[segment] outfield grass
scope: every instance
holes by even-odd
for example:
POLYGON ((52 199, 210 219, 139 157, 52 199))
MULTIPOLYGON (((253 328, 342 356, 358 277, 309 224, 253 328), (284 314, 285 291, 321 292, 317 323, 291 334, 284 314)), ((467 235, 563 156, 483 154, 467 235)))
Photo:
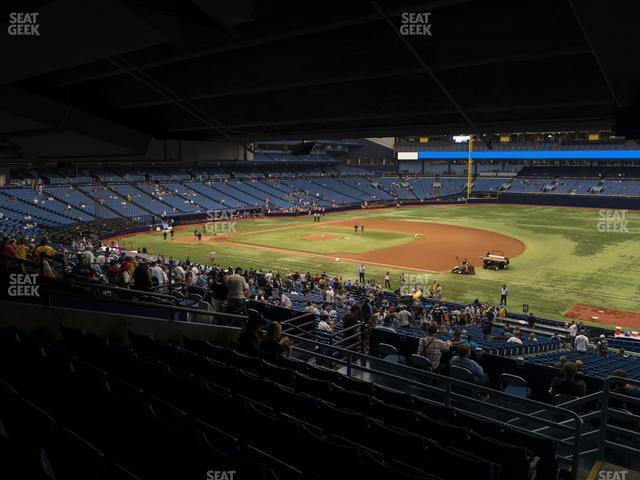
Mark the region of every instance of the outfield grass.
MULTIPOLYGON (((626 212, 628 233, 599 231, 598 224, 601 220, 598 210, 508 205, 476 205, 472 206, 438 206, 349 212, 327 215, 322 221, 364 217, 378 219, 444 223, 495 231, 517 238, 525 244, 525 251, 513 260, 508 270, 495 272, 477 268, 476 276, 459 276, 448 274, 425 274, 427 281, 435 279, 443 285, 444 298, 468 303, 476 299, 498 302, 500 286, 506 282, 510 291, 509 302, 512 310, 519 311, 523 303, 528 303, 534 315, 558 318, 577 303, 601 307, 640 312, 640 276, 636 268, 640 263, 640 212, 626 212)), ((219 263, 224 265, 271 269, 284 274, 295 271, 324 271, 347 278, 357 278, 357 264, 303 256, 228 245, 220 245, 216 247, 219 263)), ((236 229, 241 235, 231 235, 233 240, 282 248, 289 248, 323 253, 333 251, 330 240, 304 242, 298 238, 309 232, 301 226, 312 222, 310 217, 299 217, 238 222, 236 229), (275 231, 274 227, 302 227, 275 231)), ((146 246, 151 253, 181 258, 189 256, 192 260, 208 263, 211 244, 196 245, 165 241, 157 232, 126 238, 126 248, 146 246)), ((408 240, 403 233, 379 239, 387 246, 402 244, 408 240)), ((367 270, 368 276, 381 280, 388 269, 370 265, 367 270)), ((368 232, 354 251, 369 251, 374 232, 368 232)), ((187 240, 193 239, 193 229, 177 231, 176 237, 187 240)), ((391 270, 393 287, 397 287, 400 270, 391 270)), ((353 236, 353 230, 346 229, 346 235, 353 236)))

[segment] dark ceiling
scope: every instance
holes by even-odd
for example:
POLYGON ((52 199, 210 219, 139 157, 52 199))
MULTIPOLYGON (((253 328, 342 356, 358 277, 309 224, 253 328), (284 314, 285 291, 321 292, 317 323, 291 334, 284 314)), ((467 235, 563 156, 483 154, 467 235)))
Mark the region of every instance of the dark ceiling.
MULTIPOLYGON (((483 1, 447 0, 422 1, 276 0, 64 0, 31 2, 23 0, 3 4, 7 11, 39 11, 40 37, 3 37, 0 50, 5 68, 0 70, 0 137, 11 140, 43 131, 101 125, 100 129, 121 128, 124 136, 140 133, 157 138, 219 140, 385 136, 438 133, 613 129, 635 137, 640 74, 640 30, 636 26, 636 2, 583 0, 483 1), (402 12, 430 12, 431 36, 400 36, 402 12)), ((125 148, 138 148, 134 137, 125 148)))

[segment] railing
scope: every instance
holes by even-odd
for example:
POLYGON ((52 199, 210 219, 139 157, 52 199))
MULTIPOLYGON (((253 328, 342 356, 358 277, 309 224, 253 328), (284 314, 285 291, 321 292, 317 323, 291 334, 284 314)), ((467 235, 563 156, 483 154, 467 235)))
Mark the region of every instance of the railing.
MULTIPOLYGON (((640 395, 628 395, 618 392, 612 391, 612 386, 627 385, 640 389, 640 381, 627 378, 612 376, 605 380, 603 390, 556 405, 562 408, 574 411, 581 417, 583 425, 592 425, 592 430, 582 430, 580 441, 581 448, 586 447, 578 452, 578 460, 598 460, 636 469, 638 465, 624 460, 640 458, 640 416, 630 411, 640 412, 640 395), (626 440, 626 444, 620 442, 626 440)), ((531 431, 544 436, 559 425, 565 426, 569 420, 563 420, 552 426, 547 426, 531 431)), ((546 406, 532 413, 530 415, 551 417, 550 409, 546 406)), ((565 460, 572 460, 571 456, 566 456, 565 460)))
POLYGON ((316 340, 322 340, 320 343, 336 346, 340 346, 347 349, 359 348, 363 351, 362 334, 362 323, 357 323, 349 327, 341 329, 340 331, 331 333, 316 330, 316 315, 312 313, 306 313, 281 322, 283 333, 289 335, 296 335, 305 338, 316 340))
MULTIPOLYGON (((96 300, 95 308, 92 308, 85 301, 79 309, 90 311, 104 311, 104 305, 99 302, 102 300, 108 300, 109 304, 136 307, 146 307, 151 312, 164 311, 169 321, 182 321, 220 325, 243 326, 246 322, 247 316, 238 314, 199 309, 179 305, 180 299, 170 295, 121 287, 100 283, 65 279, 65 280, 43 278, 38 280, 40 288, 36 303, 49 307, 65 306, 67 308, 77 308, 58 304, 59 297, 70 295, 79 300, 96 300)), ((19 297, 5 298, 5 300, 14 301, 20 301, 19 297)), ((158 315, 148 315, 149 318, 158 318, 158 315)), ((145 316, 138 313, 136 316, 145 316)))
POLYGON ((640 458, 640 416, 627 410, 628 406, 632 405, 637 413, 640 406, 640 397, 612 391, 611 386, 629 385, 636 388, 640 388, 640 381, 614 376, 606 379, 602 396, 602 407, 598 440, 598 459, 603 461, 607 460, 607 453, 608 449, 622 452, 636 458, 640 458), (619 443, 620 438, 625 437, 630 440, 632 446, 619 443), (612 400, 618 402, 620 406, 612 407, 612 400), (618 420, 617 425, 612 423, 611 420, 618 420), (617 441, 609 440, 613 436, 617 441))
POLYGON ((319 364, 325 364, 331 368, 342 367, 348 376, 368 376, 377 382, 389 385, 438 405, 450 406, 485 421, 497 422, 527 434, 534 432, 537 436, 554 441, 563 450, 557 454, 557 458, 570 466, 572 480, 577 478, 583 427, 583 420, 578 414, 561 406, 548 405, 534 400, 517 397, 495 390, 409 366, 391 362, 347 349, 313 340, 308 337, 287 333, 293 339, 293 350, 297 355, 308 359, 313 358, 319 364))

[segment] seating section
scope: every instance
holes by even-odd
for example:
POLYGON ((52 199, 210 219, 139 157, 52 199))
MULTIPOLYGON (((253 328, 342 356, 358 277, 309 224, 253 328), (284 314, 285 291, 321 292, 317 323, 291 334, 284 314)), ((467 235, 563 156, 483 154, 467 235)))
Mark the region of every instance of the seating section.
POLYGON ((197 201, 208 209, 230 209, 247 208, 251 206, 251 205, 238 200, 237 198, 232 197, 227 194, 229 189, 219 182, 217 183, 213 182, 209 184, 192 182, 186 182, 185 185, 202 196, 197 201), (217 187, 213 187, 214 183, 217 187))
MULTIPOLYGON (((116 167, 112 168, 94 168, 87 171, 23 170, 14 172, 10 187, 0 188, 0 201, 14 221, 20 223, 19 216, 28 217, 43 226, 57 226, 100 219, 137 218, 148 216, 189 214, 209 210, 232 210, 268 208, 271 213, 305 210, 316 206, 326 208, 360 205, 364 202, 393 201, 416 202, 444 197, 455 199, 465 195, 467 180, 464 165, 439 165, 441 171, 422 170, 414 173, 428 176, 399 176, 387 166, 357 166, 337 164, 334 159, 320 155, 321 164, 303 168, 286 160, 309 161, 317 155, 296 157, 289 154, 265 154, 265 162, 274 162, 276 157, 281 167, 256 164, 213 168, 148 167, 144 169, 116 167), (6 197, 13 199, 10 205, 6 197)), ((476 176, 473 180, 473 192, 490 194, 502 191, 525 194, 623 196, 640 196, 640 181, 633 177, 635 172, 624 170, 628 177, 599 177, 590 170, 583 173, 594 175, 589 178, 563 178, 540 174, 554 169, 537 170, 533 167, 525 167, 519 176, 476 176)), ((17 227, 7 223, 3 230, 17 227)))
MULTIPOLYGON (((545 352, 556 352, 564 345, 559 340, 546 335, 541 335, 534 341, 523 336, 521 345, 508 343, 504 340, 483 339, 482 328, 472 325, 467 325, 459 328, 465 335, 470 335, 478 346, 488 353, 504 356, 516 356, 534 354, 545 352)), ((387 326, 384 330, 373 328, 370 332, 374 345, 379 341, 391 344, 400 348, 405 356, 409 356, 417 351, 419 339, 424 337, 425 333, 423 329, 417 326, 387 326)), ((327 334, 321 331, 314 331, 315 339, 321 342, 338 341, 342 339, 342 321, 349 311, 348 306, 336 306, 335 326, 333 334, 327 334)), ((297 294, 291 296, 292 308, 298 312, 303 313, 308 304, 322 305, 324 301, 322 295, 316 292, 308 293, 297 292, 297 294)), ((400 300, 394 293, 388 292, 384 294, 390 305, 397 306, 400 300)), ((448 333, 439 333, 438 338, 445 340, 452 340, 453 332, 448 333)), ((450 311, 461 308, 459 304, 442 302, 450 311)), ((491 336, 497 335, 503 330, 503 326, 494 326, 491 336)), ((360 301, 364 300, 364 295, 352 294, 355 301, 360 301)), ((316 318, 316 326, 320 319, 316 318)), ((351 335, 356 332, 351 332, 347 335, 351 335)))
POLYGON ((118 218, 118 213, 107 209, 97 203, 93 195, 85 193, 82 189, 69 186, 46 186, 44 191, 50 194, 61 201, 71 205, 80 211, 87 212, 95 218, 118 218))
POLYGON ((366 474, 373 478, 454 480, 466 476, 479 479, 557 478, 554 442, 524 431, 472 417, 452 409, 383 386, 357 380, 298 360, 245 354, 185 337, 183 346, 173 345, 145 336, 130 333, 131 348, 114 345, 108 340, 80 330, 61 327, 65 340, 55 345, 12 328, 0 329, 0 396, 6 408, 0 414, 8 433, 1 450, 11 462, 0 465, 9 472, 13 462, 24 468, 34 452, 47 461, 29 463, 29 468, 54 471, 55 475, 44 478, 204 478, 208 470, 236 470, 238 478, 281 479, 312 478, 325 479, 366 474))
MULTIPOLYGON (((600 356, 593 352, 580 353, 575 351, 570 351, 561 353, 570 361, 582 360, 583 364, 580 371, 589 376, 599 378, 605 378, 611 376, 616 369, 622 369, 626 371, 630 378, 640 378, 640 356, 635 356, 621 357, 611 353, 604 357, 600 356)), ((531 357, 527 361, 540 365, 555 365, 559 360, 560 354, 551 352, 531 357)))
POLYGON ((182 213, 198 211, 203 208, 197 201, 198 194, 180 183, 174 182, 170 183, 140 183, 135 186, 149 195, 157 199, 170 207, 172 213, 182 213))
MULTIPOLYGON (((78 220, 65 212, 65 206, 59 202, 53 199, 51 200, 42 194, 37 194, 33 189, 10 189, 0 190, 0 207, 2 211, 6 211, 22 214, 26 221, 28 216, 29 217, 42 224, 49 226, 56 226, 74 223, 78 220)), ((77 215, 81 215, 80 211, 77 215)))
POLYGON ((109 187, 121 197, 142 208, 149 212, 159 215, 166 214, 172 210, 166 204, 155 197, 147 194, 130 184, 111 184, 109 187))
POLYGON ((79 189, 86 194, 96 200, 98 210, 102 211, 107 209, 111 210, 121 216, 130 217, 144 216, 149 215, 149 211, 143 209, 134 203, 129 201, 125 198, 117 194, 112 190, 106 187, 100 186, 80 186, 79 189))

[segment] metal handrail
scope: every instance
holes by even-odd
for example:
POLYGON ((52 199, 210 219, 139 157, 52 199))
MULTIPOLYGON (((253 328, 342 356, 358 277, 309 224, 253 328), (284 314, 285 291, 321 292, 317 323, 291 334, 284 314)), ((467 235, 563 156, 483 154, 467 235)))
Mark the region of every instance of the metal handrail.
MULTIPOLYGON (((205 310, 198 309, 176 305, 170 305, 159 303, 148 302, 143 300, 137 300, 133 301, 115 297, 108 297, 110 302, 156 308, 170 311, 170 320, 174 321, 176 312, 192 313, 198 315, 203 315, 215 318, 224 318, 243 322, 247 320, 247 316, 243 315, 205 310)), ((131 295, 136 295, 161 299, 169 299, 175 302, 177 299, 173 296, 138 290, 97 283, 68 281, 64 285, 69 286, 70 284, 82 287, 99 288, 112 291, 126 292, 131 295)), ((60 280, 55 279, 46 279, 46 283, 51 283, 58 287, 60 280)), ((46 294, 43 298, 46 306, 50 306, 50 300, 46 294)), ((91 295, 91 298, 104 299, 104 296, 91 295)), ((79 292, 72 292, 77 294, 79 292)))
MULTIPOLYGON (((474 398, 472 402, 481 404, 496 411, 528 419, 532 422, 559 429, 571 433, 572 442, 552 437, 543 433, 537 433, 543 437, 572 448, 574 454, 569 457, 572 464, 572 478, 575 479, 577 474, 583 425, 583 420, 577 413, 558 406, 549 405, 530 399, 524 399, 485 387, 426 371, 376 358, 332 345, 328 345, 312 340, 292 335, 293 339, 300 340, 294 344, 293 349, 333 363, 336 362, 335 354, 340 354, 346 357, 347 376, 351 376, 353 367, 367 373, 378 375, 403 384, 427 391, 436 392, 445 397, 445 405, 450 405, 452 400, 469 401, 468 397, 451 390, 455 386, 470 388, 476 391, 507 400, 517 399, 519 403, 527 405, 544 407, 549 412, 556 413, 569 418, 559 425, 557 421, 549 420, 518 411, 511 408, 494 403, 490 403, 474 398), (382 370, 368 367, 356 360, 373 360, 378 363, 386 365, 396 370, 429 381, 425 383, 419 381, 382 370), (300 347, 300 343, 308 343, 314 348, 308 349, 300 347), (436 387, 430 383, 440 383, 444 388, 436 387), (564 424, 573 420, 573 427, 564 424), (325 347, 320 349, 315 347, 325 347)), ((475 416, 481 416, 474 411, 456 407, 475 416)), ((509 427, 527 431, 515 425, 509 424, 509 427)))
MULTIPOLYGON (((600 435, 598 441, 598 459, 605 461, 606 449, 609 446, 639 455, 640 449, 617 443, 607 439, 607 432, 619 433, 620 434, 640 438, 640 432, 628 430, 608 423, 609 417, 618 413, 613 409, 609 408, 610 399, 619 400, 637 405, 640 405, 640 398, 626 395, 611 391, 612 384, 629 384, 640 388, 640 380, 636 380, 622 377, 612 376, 605 379, 602 395, 602 411, 600 425, 600 435)), ((634 418, 639 418, 636 415, 630 414, 634 418)))

